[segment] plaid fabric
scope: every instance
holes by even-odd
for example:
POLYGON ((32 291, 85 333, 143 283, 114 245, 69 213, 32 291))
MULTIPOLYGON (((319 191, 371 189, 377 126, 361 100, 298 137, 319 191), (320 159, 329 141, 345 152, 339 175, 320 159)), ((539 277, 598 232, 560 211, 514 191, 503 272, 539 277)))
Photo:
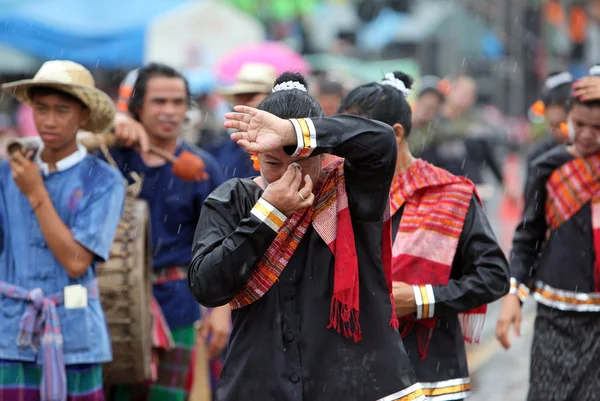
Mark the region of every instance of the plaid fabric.
POLYGON ((164 268, 157 271, 153 272, 153 284, 161 284, 174 281, 183 280, 188 280, 188 267, 178 266, 173 266, 175 267, 164 268))
MULTIPOLYGON (((274 241, 266 252, 244 287, 230 303, 232 309, 238 309, 251 304, 265 295, 276 281, 296 250, 308 227, 312 224, 315 230, 328 246, 335 257, 332 301, 329 328, 333 328, 347 338, 353 338, 355 342, 360 341, 361 335, 359 320, 359 284, 358 263, 352 223, 349 209, 344 177, 344 159, 338 159, 324 167, 321 174, 315 202, 313 206, 296 212, 285 221, 274 241)), ((388 216, 382 236, 382 256, 390 293, 390 299, 392 299, 391 278, 391 227, 388 209, 388 216)), ((398 323, 394 310, 389 324, 397 328, 398 323)))
MULTIPOLYGON (((393 212, 404 206, 401 220, 393 247, 393 279, 415 285, 446 285, 449 279, 460 236, 473 194, 476 194, 475 185, 466 178, 455 176, 418 158, 407 171, 396 176, 392 184, 390 198, 393 212)), ((418 334, 420 355, 424 360, 432 330, 437 326, 437 318, 431 318, 416 320, 411 315, 400 320, 403 326, 401 334, 406 337, 416 324, 418 334)), ((478 342, 487 308, 483 306, 460 315, 463 325, 465 341, 478 342)))
MULTIPOLYGON (((0 360, 0 400, 5 401, 54 401, 53 398, 41 398, 40 385, 43 374, 42 367, 32 363, 14 361, 0 360)), ((70 365, 66 367, 67 395, 57 401, 104 401, 104 395, 102 387, 102 370, 101 365, 70 365)))
MULTIPOLYGON (((154 350, 158 352, 163 351, 169 351, 173 349, 175 345, 171 331, 168 326, 158 303, 153 296, 151 299, 150 311, 153 317, 152 332, 152 343, 154 350)), ((158 358, 153 358, 152 363, 151 361, 152 380, 156 382, 158 375, 158 358)))
POLYGON ((161 356, 158 368, 158 377, 156 383, 151 384, 129 385, 119 385, 114 388, 111 400, 118 401, 131 401, 135 400, 152 401, 184 401, 188 395, 191 387, 189 380, 188 372, 193 369, 194 363, 193 357, 194 353, 196 329, 192 326, 172 330, 172 334, 175 345, 174 349, 166 352, 161 356))
POLYGON ((545 214, 548 227, 552 230, 556 229, 578 212, 586 204, 591 201, 593 240, 595 251, 597 256, 594 265, 594 271, 595 291, 600 293, 600 243, 600 152, 587 157, 574 159, 564 164, 550 175, 546 185, 547 195, 545 206, 545 214))
MULTIPOLYGON (((27 307, 21 319, 19 334, 16 344, 21 347, 31 346, 34 350, 40 349, 43 369, 41 384, 41 392, 43 400, 64 400, 66 396, 67 382, 62 345, 63 341, 58 313, 56 307, 64 302, 64 293, 45 296, 41 289, 37 288, 29 291, 25 289, 0 280, 0 294, 12 299, 20 300, 27 303, 27 307)), ((97 280, 92 280, 86 284, 90 297, 98 297, 97 280)))

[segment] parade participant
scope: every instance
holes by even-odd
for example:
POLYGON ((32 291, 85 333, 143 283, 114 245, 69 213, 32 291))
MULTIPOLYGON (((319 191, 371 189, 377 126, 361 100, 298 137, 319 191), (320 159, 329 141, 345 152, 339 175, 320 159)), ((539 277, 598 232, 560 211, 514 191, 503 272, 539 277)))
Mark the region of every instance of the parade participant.
POLYGON ((90 401, 104 400, 101 363, 111 361, 111 346, 104 315, 98 296, 96 264, 107 260, 123 207, 125 188, 123 177, 116 169, 88 154, 85 148, 77 143, 76 134, 79 129, 102 133, 112 125, 115 114, 114 104, 106 94, 96 88, 92 74, 82 66, 70 61, 49 61, 44 63, 34 78, 5 84, 2 88, 23 103, 32 107, 35 125, 43 143, 32 160, 17 152, 11 159, 0 164, 0 229, 4 245, 0 252, 0 299, 3 316, 0 322, 0 399, 30 401, 90 401))
POLYGON ((409 150, 408 139, 411 134, 411 109, 405 98, 411 92, 412 78, 401 72, 386 74, 384 81, 366 84, 352 90, 340 105, 340 111, 373 119, 388 124, 394 129, 398 150, 394 179, 390 191, 393 235, 393 270, 395 307, 404 344, 427 399, 434 400, 461 400, 470 394, 470 384, 464 340, 478 342, 485 314, 485 305, 505 295, 509 286, 508 263, 496 239, 476 193, 474 184, 466 178, 455 176, 420 159, 414 158, 409 150))
POLYGON ((487 183, 482 173, 487 167, 498 183, 502 184, 502 169, 497 157, 494 152, 494 144, 493 129, 485 120, 475 107, 477 96, 477 85, 474 79, 464 75, 460 75, 453 80, 450 89, 445 98, 440 119, 434 131, 432 131, 431 144, 420 153, 420 158, 455 175, 467 177, 476 184, 479 192, 484 201, 491 199, 495 190, 493 186, 487 183))
POLYGON ((506 349, 510 348, 509 332, 513 326, 518 337, 520 333, 521 306, 531 291, 538 304, 533 337, 528 401, 562 401, 579 399, 584 400, 595 399, 600 392, 600 344, 597 339, 600 334, 600 216, 600 103, 598 99, 586 101, 573 97, 568 118, 573 134, 573 145, 559 145, 535 159, 531 167, 525 208, 522 219, 515 232, 511 257, 511 291, 504 299, 496 330, 496 337, 506 349))
POLYGON ((439 114, 444 101, 444 95, 441 89, 442 84, 439 78, 434 76, 425 76, 420 79, 419 90, 417 94, 417 99, 415 103, 412 122, 412 131, 416 134, 408 137, 408 143, 410 151, 413 155, 417 156, 426 148, 430 146, 434 138, 433 134, 438 124, 439 114))
POLYGON ((217 91, 232 105, 245 105, 251 107, 256 107, 270 94, 273 87, 273 83, 277 77, 275 69, 270 64, 248 62, 243 64, 236 76, 234 84, 228 87, 221 88, 217 91))
POLYGON ((573 80, 571 73, 564 71, 550 74, 546 80, 542 90, 541 99, 531 107, 544 114, 550 133, 534 144, 527 154, 526 159, 528 166, 539 156, 548 151, 557 145, 568 142, 569 138, 563 131, 563 127, 566 122, 567 114, 567 108, 571 95, 573 80))
MULTIPOLYGON (((139 197, 149 202, 153 261, 153 292, 173 336, 176 348, 160 355, 157 382, 149 386, 116 386, 113 399, 120 400, 140 397, 145 400, 184 400, 190 388, 187 377, 188 370, 194 365, 193 353, 196 337, 195 322, 200 320, 200 309, 187 288, 187 267, 191 258, 190 251, 196 225, 204 199, 222 182, 221 171, 213 158, 205 152, 179 138, 180 128, 184 121, 189 102, 189 93, 186 80, 180 73, 168 66, 160 64, 150 64, 140 69, 128 105, 130 115, 141 124, 148 136, 150 143, 177 156, 184 151, 192 152, 203 159, 209 179, 198 182, 186 182, 174 175, 171 164, 153 154, 125 148, 112 149, 110 153, 124 175, 135 172, 144 179, 139 197)), ((209 353, 214 356, 219 354, 226 344, 230 328, 230 313, 226 307, 211 311, 210 316, 203 321, 203 329, 212 332, 209 353)))
POLYGON ((226 116, 226 127, 240 130, 231 138, 248 151, 257 152, 261 176, 254 179, 230 179, 209 196, 204 205, 198 225, 189 276, 190 289, 201 304, 213 307, 229 303, 233 309, 233 330, 217 396, 218 401, 251 400, 425 400, 422 390, 416 379, 397 331, 397 321, 391 300, 391 227, 389 217, 389 191, 396 159, 396 147, 392 129, 384 124, 352 116, 321 117, 322 108, 307 92, 302 75, 286 73, 278 78, 273 92, 256 109, 239 105, 226 116), (322 169, 321 155, 331 153, 342 158, 322 169))

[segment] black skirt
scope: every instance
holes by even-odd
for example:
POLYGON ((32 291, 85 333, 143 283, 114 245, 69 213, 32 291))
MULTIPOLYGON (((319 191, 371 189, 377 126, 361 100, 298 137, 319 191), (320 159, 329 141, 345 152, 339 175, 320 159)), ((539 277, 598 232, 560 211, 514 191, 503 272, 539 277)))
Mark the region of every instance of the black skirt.
POLYGON ((600 400, 600 314, 592 312, 577 312, 563 311, 538 304, 531 355, 529 401, 543 401, 600 400))

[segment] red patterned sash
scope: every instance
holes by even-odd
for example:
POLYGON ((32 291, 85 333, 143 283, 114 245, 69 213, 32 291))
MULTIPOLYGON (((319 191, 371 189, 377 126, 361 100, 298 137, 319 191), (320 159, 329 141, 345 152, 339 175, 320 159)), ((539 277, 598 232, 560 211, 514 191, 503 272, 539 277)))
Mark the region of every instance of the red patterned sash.
POLYGON ((564 164, 553 172, 546 184, 547 196, 545 207, 546 222, 550 230, 555 230, 572 217, 587 203, 591 202, 591 210, 594 248, 596 256, 594 266, 594 274, 595 292, 600 292, 600 153, 583 158, 576 158, 564 164))
MULTIPOLYGON (((391 195, 392 215, 404 205, 402 217, 393 248, 393 279, 413 285, 446 285, 449 279, 460 236, 473 194, 477 195, 474 184, 466 178, 455 176, 418 158, 405 173, 396 176, 392 185, 391 195)), ((401 319, 403 337, 409 334, 416 325, 420 355, 424 360, 432 332, 436 325, 438 318, 432 318, 416 320, 412 316, 401 319)), ((483 305, 473 310, 459 314, 463 329, 464 339, 469 342, 479 342, 487 307, 483 305)))
MULTIPOLYGON (((286 220, 272 244, 266 252, 243 289, 234 298, 230 304, 233 309, 241 308, 257 301, 266 294, 277 280, 298 247, 310 224, 329 247, 335 258, 333 292, 329 327, 349 338, 353 338, 356 343, 361 337, 359 318, 359 286, 358 261, 344 178, 343 160, 340 159, 330 163, 323 168, 320 179, 321 184, 317 191, 316 200, 313 207, 296 212, 286 220)), ((388 210, 382 241, 384 268, 391 299, 391 223, 388 210)), ((389 325, 399 327, 394 311, 389 325)))

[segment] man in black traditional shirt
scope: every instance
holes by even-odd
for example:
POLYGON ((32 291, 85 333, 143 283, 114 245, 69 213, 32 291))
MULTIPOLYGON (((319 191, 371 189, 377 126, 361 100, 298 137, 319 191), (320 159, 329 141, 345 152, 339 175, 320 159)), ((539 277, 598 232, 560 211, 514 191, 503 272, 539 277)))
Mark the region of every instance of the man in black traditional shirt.
POLYGON ((284 74, 278 81, 273 93, 262 102, 259 110, 238 106, 235 113, 228 113, 226 127, 241 130, 231 138, 247 150, 258 153, 261 176, 254 179, 232 179, 216 190, 205 202, 200 219, 189 276, 190 288, 198 301, 208 307, 231 303, 233 327, 228 355, 217 394, 218 401, 247 400, 348 400, 423 401, 425 397, 412 369, 397 331, 398 324, 391 299, 391 230, 388 195, 396 161, 396 146, 393 130, 387 125, 353 116, 322 117, 321 107, 307 92, 302 78, 294 74, 284 74), (327 152, 342 158, 321 168, 321 156, 327 152))
POLYGON ((510 347, 508 333, 513 325, 518 336, 521 317, 521 305, 531 291, 538 304, 531 357, 529 401, 597 400, 600 390, 600 256, 600 101, 573 99, 568 118, 573 134, 573 145, 559 145, 535 159, 531 165, 523 217, 515 233, 510 263, 511 273, 511 290, 504 300, 496 331, 497 338, 506 349, 510 347))
POLYGON ((411 110, 406 98, 410 93, 413 78, 401 72, 388 73, 382 81, 365 84, 352 90, 340 105, 340 111, 371 118, 389 124, 395 131, 398 150, 395 174, 390 193, 393 235, 393 259, 392 268, 395 309, 400 320, 401 334, 410 359, 428 401, 461 400, 469 396, 471 388, 465 342, 477 343, 482 329, 487 304, 507 294, 509 286, 509 270, 507 261, 495 238, 472 182, 466 178, 455 176, 412 155, 409 149, 409 139, 413 134, 411 124, 411 110))

